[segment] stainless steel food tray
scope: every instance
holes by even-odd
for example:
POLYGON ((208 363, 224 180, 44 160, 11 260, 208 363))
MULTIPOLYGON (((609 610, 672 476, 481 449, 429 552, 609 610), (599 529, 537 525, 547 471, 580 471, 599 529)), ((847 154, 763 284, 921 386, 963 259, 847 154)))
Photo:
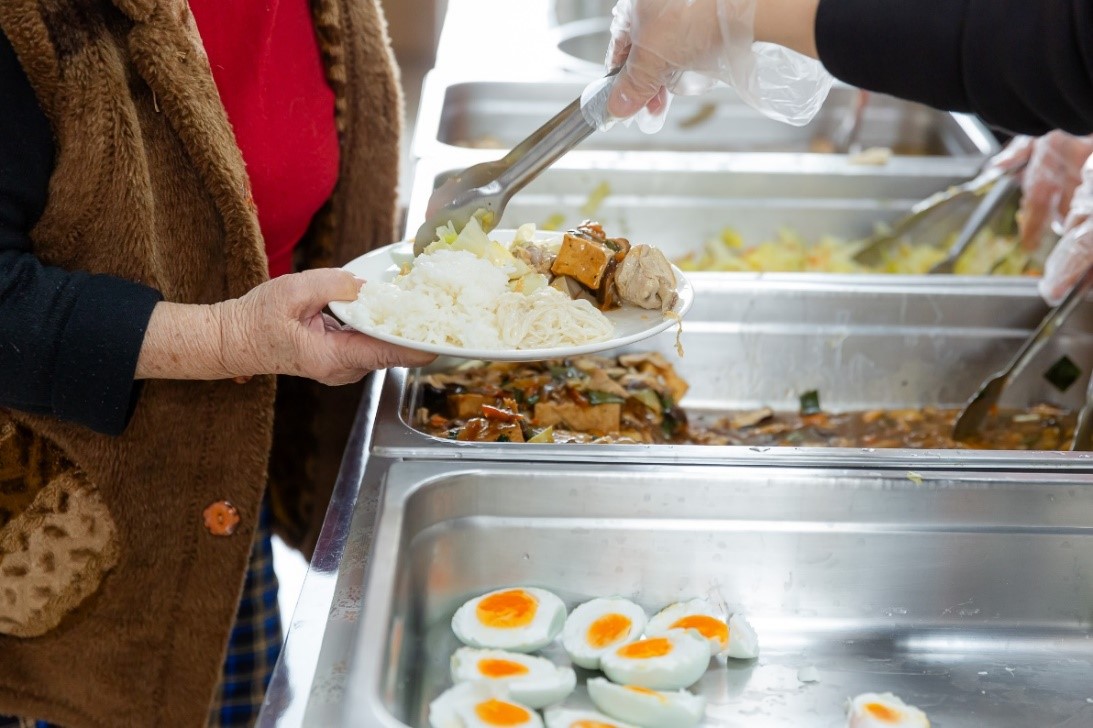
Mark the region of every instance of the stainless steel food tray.
MULTIPOLYGON (((681 405, 694 412, 716 412, 765 406, 794 411, 801 393, 816 389, 827 411, 927 405, 959 406, 975 391, 982 378, 1010 356, 1046 312, 1035 291, 1022 281, 977 278, 978 283, 901 278, 898 287, 876 277, 715 275, 695 275, 696 304, 684 323, 682 360, 674 351, 674 331, 629 349, 662 351, 692 387, 681 405)), ((394 369, 385 375, 373 449, 379 455, 400 458, 470 458, 537 461, 660 462, 805 463, 819 465, 901 466, 913 470, 934 467, 996 467, 1035 470, 1092 468, 1093 460, 1086 453, 990 452, 963 450, 868 450, 833 448, 769 448, 644 445, 544 445, 458 442, 427 436, 408 425, 420 399, 416 374, 394 369)), ((1001 405, 1019 407, 1044 402, 1075 408, 1082 406, 1088 374, 1062 394, 1041 376, 1063 354, 1087 369, 1093 360, 1093 302, 1081 312, 1010 389, 1001 405)))
MULTIPOLYGON (((556 591, 571 607, 593 596, 625 594, 651 611, 677 600, 716 593, 732 611, 746 612, 760 635, 759 660, 716 664, 695 688, 708 698, 705 726, 841 728, 847 696, 868 691, 891 691, 926 710, 937 728, 1093 726, 1093 639, 1090 606, 1093 601, 1093 491, 1089 477, 938 472, 916 485, 901 472, 690 467, 478 466, 395 464, 388 472, 363 593, 358 568, 339 580, 338 592, 363 603, 347 685, 343 725, 426 726, 427 703, 448 685, 448 658, 457 645, 448 625, 454 610, 468 597, 507 585, 532 585, 556 591), (817 667, 819 683, 800 684, 797 669, 817 667)), ((546 655, 565 661, 556 645, 546 655)))
MULTIPOLYGON (((500 225, 511 228, 530 221, 540 225, 560 215, 570 227, 590 216, 602 222, 611 233, 657 245, 672 258, 700 249, 705 241, 718 237, 726 227, 739 232, 748 244, 774 239, 781 229, 792 229, 811 244, 827 234, 854 241, 871 233, 878 223, 893 221, 924 197, 968 178, 969 166, 956 158, 940 159, 928 166, 915 159, 900 159, 883 168, 854 166, 830 157, 743 155, 695 159, 688 169, 679 169, 677 155, 621 153, 597 153, 577 159, 569 157, 546 171, 511 200, 500 225), (609 193, 594 210, 583 209, 593 192, 605 185, 609 193)), ((427 202, 434 188, 462 168, 483 157, 480 152, 463 160, 424 160, 418 163, 408 211, 409 230, 415 230, 424 221, 427 202)))
MULTIPOLYGON (((679 97, 673 101, 672 113, 664 129, 656 135, 646 135, 635 127, 620 126, 587 139, 575 154, 585 151, 655 151, 702 153, 748 152, 807 154, 816 140, 833 138, 856 91, 844 85, 833 89, 818 117, 806 126, 796 127, 770 120, 744 103, 731 89, 722 88, 700 97, 679 97)), ((483 80, 455 80, 434 70, 425 83, 413 145, 415 156, 423 158, 442 156, 459 149, 475 148, 510 149, 583 92, 583 82, 541 80, 534 82, 483 80)), ((860 140, 865 147, 888 147, 903 155, 915 149, 924 163, 935 157, 962 157, 974 166, 999 149, 995 139, 981 122, 967 115, 948 113, 885 96, 874 95, 865 114, 860 140)))
POLYGON ((594 18, 609 18, 616 3, 616 0, 553 0, 550 4, 550 22, 552 26, 565 25, 572 22, 594 18))

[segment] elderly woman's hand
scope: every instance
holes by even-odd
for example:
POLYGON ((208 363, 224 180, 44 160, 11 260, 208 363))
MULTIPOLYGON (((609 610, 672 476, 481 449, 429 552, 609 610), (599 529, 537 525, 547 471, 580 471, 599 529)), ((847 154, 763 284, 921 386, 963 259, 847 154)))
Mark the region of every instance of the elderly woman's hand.
POLYGON ((1061 228, 1071 205, 1071 199, 1082 178, 1082 166, 1093 152, 1093 137, 1076 137, 1060 131, 1054 131, 1041 137, 1017 137, 987 166, 1008 171, 1027 163, 1027 167, 1022 173, 1022 196, 1018 218, 1021 242, 1026 249, 1033 250, 1038 248, 1043 238, 1050 230, 1061 228))
POLYGON ((833 81, 819 63, 794 51, 815 54, 813 29, 817 0, 619 0, 613 12, 612 37, 607 59, 608 68, 621 68, 608 101, 605 121, 629 118, 646 108, 655 116, 665 113, 671 93, 687 95, 701 93, 721 81, 735 88, 744 100, 770 117, 796 124, 806 124, 819 109, 833 81), (781 45, 755 44, 756 39, 781 45))
POLYGON ((259 374, 286 374, 310 378, 326 384, 339 385, 357 381, 372 370, 398 366, 420 366, 431 362, 434 356, 379 341, 345 327, 321 311, 331 300, 354 301, 363 282, 341 269, 325 269, 284 276, 262 284, 240 298, 209 306, 161 303, 154 309, 137 366, 136 378, 201 379, 239 378, 259 374))

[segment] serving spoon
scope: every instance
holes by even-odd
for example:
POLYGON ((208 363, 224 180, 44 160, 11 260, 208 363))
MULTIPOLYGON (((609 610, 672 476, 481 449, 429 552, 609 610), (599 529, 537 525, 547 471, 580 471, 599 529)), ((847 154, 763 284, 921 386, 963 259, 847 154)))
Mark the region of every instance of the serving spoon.
MULTIPOLYGON (((473 217, 477 217, 483 230, 488 233, 497 226, 511 197, 599 128, 599 122, 584 107, 605 108, 612 85, 604 82, 589 99, 577 99, 515 147, 501 159, 472 166, 450 178, 433 193, 427 205, 426 219, 414 236, 414 255, 419 255, 436 237, 436 230, 451 223, 457 230, 462 230, 473 217)), ((617 70, 606 75, 605 80, 615 75, 617 70)))

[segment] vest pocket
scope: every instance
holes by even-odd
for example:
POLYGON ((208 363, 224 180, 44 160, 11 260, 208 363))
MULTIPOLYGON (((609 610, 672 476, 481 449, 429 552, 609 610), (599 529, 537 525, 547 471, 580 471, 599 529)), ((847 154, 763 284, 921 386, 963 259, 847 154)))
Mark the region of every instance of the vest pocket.
POLYGON ((56 627, 62 619, 98 589, 103 577, 118 562, 119 544, 116 527, 97 489, 76 466, 63 458, 56 447, 26 429, 9 423, 0 423, 0 634, 18 637, 37 637, 56 627))

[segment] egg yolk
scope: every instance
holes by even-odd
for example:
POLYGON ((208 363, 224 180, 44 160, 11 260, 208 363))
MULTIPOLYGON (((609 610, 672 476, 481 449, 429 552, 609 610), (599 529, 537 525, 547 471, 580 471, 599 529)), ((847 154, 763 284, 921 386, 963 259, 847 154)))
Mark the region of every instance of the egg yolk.
POLYGON ((899 712, 881 703, 870 703, 864 706, 866 711, 874 717, 884 722, 895 723, 902 719, 899 712))
POLYGON ((588 644, 595 648, 605 648, 619 641, 628 635, 632 625, 632 621, 624 615, 616 613, 602 615, 589 626, 586 636, 588 644))
POLYGON ((666 697, 658 692, 650 689, 638 686, 626 686, 627 690, 640 694, 654 697, 663 703, 667 702, 666 697))
POLYGON ((526 591, 520 590, 511 590, 489 595, 481 600, 476 609, 476 615, 480 623, 492 628, 503 629, 510 629, 524 627, 528 625, 533 621, 536 614, 538 604, 536 599, 526 591))
POLYGON ((697 630, 700 634, 708 639, 715 639, 722 645, 727 644, 729 636, 728 626, 722 620, 706 615, 690 615, 677 620, 671 628, 697 630))
POLYGON ((530 715, 527 710, 515 704, 493 699, 475 705, 475 713, 480 720, 491 726, 521 726, 530 720, 530 715))
POLYGON ((579 720, 579 721, 572 723, 569 728, 617 728, 617 726, 593 720, 579 720))
POLYGON ((672 649, 672 643, 666 638, 651 638, 632 643, 619 648, 617 653, 620 657, 632 659, 647 659, 661 657, 671 653, 672 649))
POLYGON ((498 659, 483 659, 478 662, 478 669, 481 674, 486 677, 496 679, 528 674, 530 670, 524 665, 510 660, 498 659))

